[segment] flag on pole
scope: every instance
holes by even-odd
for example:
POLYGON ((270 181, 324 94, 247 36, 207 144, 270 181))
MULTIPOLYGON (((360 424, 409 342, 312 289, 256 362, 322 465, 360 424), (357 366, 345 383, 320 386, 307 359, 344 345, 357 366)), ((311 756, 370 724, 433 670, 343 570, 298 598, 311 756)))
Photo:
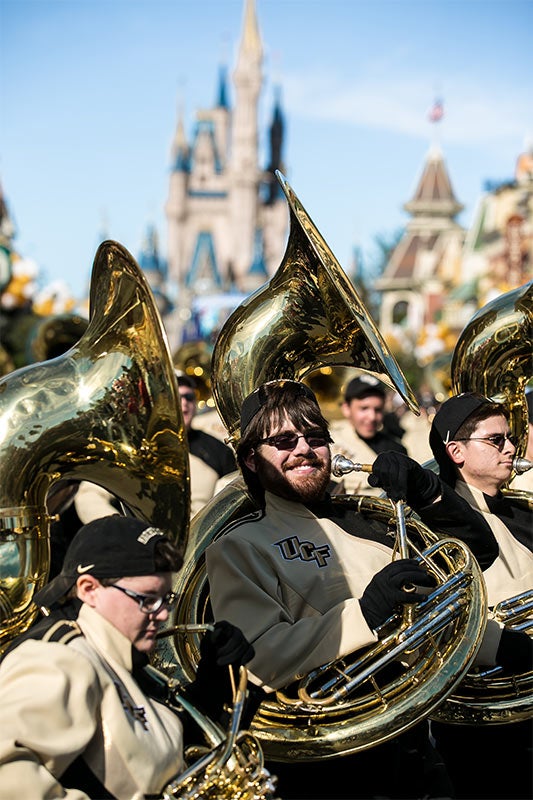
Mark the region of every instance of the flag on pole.
POLYGON ((435 123, 441 121, 444 115, 444 110, 442 101, 437 98, 428 113, 428 118, 431 123, 435 123))

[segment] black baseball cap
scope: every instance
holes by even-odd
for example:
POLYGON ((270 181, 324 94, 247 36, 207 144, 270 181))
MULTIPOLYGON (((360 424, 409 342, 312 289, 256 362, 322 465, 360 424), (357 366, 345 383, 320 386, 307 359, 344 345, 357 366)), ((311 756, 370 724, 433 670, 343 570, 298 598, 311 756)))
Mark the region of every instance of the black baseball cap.
POLYGON ((38 592, 34 595, 34 602, 40 607, 51 607, 65 596, 75 584, 81 574, 90 574, 97 578, 107 578, 152 575, 158 572, 155 562, 155 547, 158 542, 168 538, 163 531, 139 519, 117 515, 110 515, 92 521, 82 526, 75 535, 67 550, 64 561, 62 571, 38 592))
POLYGON ((181 370, 176 370, 176 374, 178 386, 184 386, 189 388, 196 391, 197 386, 196 382, 193 377, 184 372, 180 371, 181 370))
POLYGON ((434 417, 431 428, 429 438, 430 447, 439 466, 440 476, 442 480, 453 486, 456 478, 454 467, 446 452, 446 445, 453 440, 458 430, 475 411, 482 406, 493 402, 488 398, 478 393, 466 392, 452 397, 444 402, 434 417))
POLYGON ((363 374, 352 379, 347 386, 345 392, 344 400, 348 403, 353 399, 359 399, 364 397, 377 395, 385 399, 386 391, 382 383, 372 375, 363 374))
POLYGON ((268 397, 268 387, 275 385, 282 387, 289 386, 297 388, 297 394, 307 397, 313 401, 318 407, 318 402, 314 393, 306 384, 297 381, 289 380, 276 380, 265 383, 260 386, 245 398, 242 404, 241 413, 240 432, 242 436, 253 418, 266 402, 268 397))

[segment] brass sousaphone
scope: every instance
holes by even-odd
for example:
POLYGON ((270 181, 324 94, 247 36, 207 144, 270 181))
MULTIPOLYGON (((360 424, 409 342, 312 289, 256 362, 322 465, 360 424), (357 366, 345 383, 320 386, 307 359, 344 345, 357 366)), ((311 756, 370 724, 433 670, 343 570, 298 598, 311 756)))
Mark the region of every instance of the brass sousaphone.
MULTIPOLYGON (((479 392, 495 401, 504 403, 510 409, 510 428, 520 441, 516 452, 519 457, 524 454, 527 440, 528 420, 525 388, 532 378, 533 362, 533 281, 499 296, 478 310, 463 330, 454 349, 451 366, 452 394, 468 391, 479 392)), ((469 671, 457 688, 436 711, 434 718, 454 724, 506 724, 529 718, 533 711, 533 671, 507 676, 499 666, 469 671)), ((524 631, 533 636, 533 589, 498 603, 492 610, 492 616, 512 629, 524 631)), ((521 491, 503 490, 509 495, 533 508, 533 494, 521 491)))
MULTIPOLYGON (((474 658, 485 623, 485 600, 480 572, 466 548, 454 540, 446 540, 438 554, 428 551, 440 546, 436 536, 410 518, 406 522, 408 539, 449 590, 446 597, 428 599, 426 614, 394 622, 395 634, 386 637, 353 664, 337 661, 306 677, 298 686, 270 695, 261 705, 251 725, 267 756, 277 761, 314 760, 352 752, 374 746, 411 727, 438 705, 456 685, 474 658), (401 676, 386 669, 400 657, 405 663, 401 676), (417 651, 418 662, 411 657, 417 651)), ((398 391, 413 411, 417 412, 416 400, 360 298, 286 180, 277 173, 290 208, 290 235, 283 261, 274 277, 240 306, 228 319, 215 344, 212 366, 212 387, 216 405, 233 445, 238 440, 241 400, 263 382, 276 379, 302 379, 311 371, 326 365, 359 367, 398 391)), ((168 625, 197 624, 210 620, 209 589, 205 567, 205 550, 229 522, 255 508, 241 478, 237 478, 192 519, 185 563, 175 587, 183 599, 168 625)), ((156 656, 162 668, 186 680, 194 674, 199 654, 198 639, 193 635, 166 639, 156 656)), ((363 497, 336 497, 340 501, 395 526, 392 504, 386 499, 363 497)))
MULTIPOLYGON (((129 252, 117 242, 105 241, 97 248, 91 280, 90 323, 78 343, 57 358, 19 369, 0 380, 0 653, 33 623, 38 611, 33 596, 47 581, 50 567, 51 506, 65 481, 87 480, 102 486, 121 500, 128 512, 164 530, 183 552, 186 544, 190 511, 188 446, 184 428, 174 367, 155 301, 143 273, 129 252)), ((180 686, 170 685, 175 711, 192 716, 206 740, 185 750, 186 770, 162 790, 161 799, 202 797, 217 800, 273 800, 276 782, 263 767, 263 753, 254 735, 239 728, 247 677, 245 670, 235 694, 230 726, 227 732, 180 696, 180 686)))
POLYGON ((17 369, 0 380, 0 653, 14 636, 25 631, 38 614, 32 598, 48 579, 50 564, 50 531, 55 497, 65 482, 87 480, 106 488, 123 502, 129 512, 169 532, 184 550, 189 521, 188 454, 175 376, 166 338, 153 297, 143 274, 129 252, 115 241, 104 241, 97 250, 91 278, 90 321, 78 342, 58 357, 17 369))

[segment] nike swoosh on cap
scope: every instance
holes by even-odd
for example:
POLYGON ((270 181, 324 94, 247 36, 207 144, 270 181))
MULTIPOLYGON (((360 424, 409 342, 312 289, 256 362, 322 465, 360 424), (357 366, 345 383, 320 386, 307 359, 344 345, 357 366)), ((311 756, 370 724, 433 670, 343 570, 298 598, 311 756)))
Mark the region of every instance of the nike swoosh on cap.
POLYGON ((77 567, 77 573, 82 574, 89 571, 90 570, 95 567, 95 564, 91 564, 85 567, 80 564, 77 567))

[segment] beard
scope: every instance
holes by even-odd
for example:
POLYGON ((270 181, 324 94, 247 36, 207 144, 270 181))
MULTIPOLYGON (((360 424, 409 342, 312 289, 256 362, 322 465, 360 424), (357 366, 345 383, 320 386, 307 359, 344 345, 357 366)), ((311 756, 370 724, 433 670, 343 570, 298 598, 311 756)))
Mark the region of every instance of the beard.
POLYGON ((275 467, 269 462, 262 458, 260 454, 256 453, 256 474, 265 490, 286 499, 304 504, 322 499, 329 484, 331 467, 331 458, 328 451, 328 457, 324 459, 318 457, 312 458, 298 457, 284 464, 281 468, 275 467), (308 475, 295 474, 295 468, 304 464, 314 467, 315 471, 308 475))

